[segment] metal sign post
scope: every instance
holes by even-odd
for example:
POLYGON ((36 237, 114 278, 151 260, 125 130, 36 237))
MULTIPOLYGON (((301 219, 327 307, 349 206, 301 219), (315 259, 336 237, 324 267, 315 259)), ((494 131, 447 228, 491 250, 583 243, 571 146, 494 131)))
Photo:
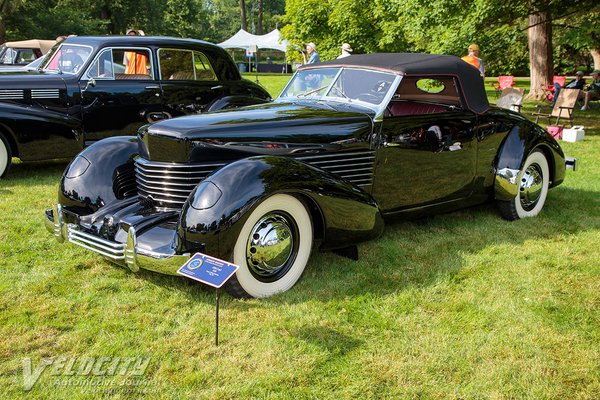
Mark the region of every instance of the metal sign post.
POLYGON ((236 265, 201 253, 195 253, 176 273, 189 278, 206 284, 216 288, 215 297, 216 305, 215 312, 215 345, 218 346, 219 316, 219 288, 223 286, 240 267, 236 265))

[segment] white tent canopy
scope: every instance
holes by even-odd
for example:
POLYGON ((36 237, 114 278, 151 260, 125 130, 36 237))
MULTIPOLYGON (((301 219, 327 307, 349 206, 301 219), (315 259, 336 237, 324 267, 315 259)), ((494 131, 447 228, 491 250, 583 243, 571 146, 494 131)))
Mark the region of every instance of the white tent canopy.
POLYGON ((281 40, 280 30, 276 29, 264 35, 254 35, 242 29, 240 29, 235 35, 225 41, 217 45, 223 48, 242 48, 246 50, 255 45, 259 49, 271 49, 285 52, 288 44, 286 40, 281 40))

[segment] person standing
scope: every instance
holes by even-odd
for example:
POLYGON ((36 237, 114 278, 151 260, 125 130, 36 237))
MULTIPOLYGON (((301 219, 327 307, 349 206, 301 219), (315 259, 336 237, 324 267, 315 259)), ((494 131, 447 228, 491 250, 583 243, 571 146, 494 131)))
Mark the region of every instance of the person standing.
POLYGON ((468 55, 463 57, 462 56, 462 60, 470 64, 479 70, 482 77, 485 77, 485 68, 483 60, 479 56, 480 47, 474 43, 468 47, 468 55))
MULTIPOLYGON (((148 58, 145 54, 139 53, 133 51, 125 52, 125 58, 124 62, 126 67, 125 74, 133 74, 148 75, 148 70, 147 66, 148 64, 148 58)), ((144 32, 141 30, 129 29, 125 32, 127 36, 144 36, 144 32)))
POLYGON ((336 58, 339 59, 347 57, 351 55, 352 55, 353 50, 350 45, 351 44, 345 43, 343 43, 341 47, 341 55, 336 58))
POLYGON ((316 48, 316 45, 312 42, 308 43, 305 45, 306 50, 302 52, 303 60, 303 64, 311 64, 320 62, 320 58, 316 48))

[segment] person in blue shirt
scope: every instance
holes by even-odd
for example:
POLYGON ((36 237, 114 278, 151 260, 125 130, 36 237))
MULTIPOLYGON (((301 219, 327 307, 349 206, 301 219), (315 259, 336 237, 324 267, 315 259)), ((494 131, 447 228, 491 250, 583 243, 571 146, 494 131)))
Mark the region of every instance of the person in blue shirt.
POLYGON ((585 84, 585 79, 583 79, 584 73, 581 71, 577 71, 574 79, 567 84, 563 87, 558 83, 554 83, 555 91, 553 97, 551 101, 551 106, 553 107, 560 92, 562 88, 583 89, 585 84))
POLYGON ((302 52, 303 59, 303 63, 306 64, 311 64, 320 62, 320 58, 316 48, 316 45, 312 42, 306 44, 306 51, 302 52))

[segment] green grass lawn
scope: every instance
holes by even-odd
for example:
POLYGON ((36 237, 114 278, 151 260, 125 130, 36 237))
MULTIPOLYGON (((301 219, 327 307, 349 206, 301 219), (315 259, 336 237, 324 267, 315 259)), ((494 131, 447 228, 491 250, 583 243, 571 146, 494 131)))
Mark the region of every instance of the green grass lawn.
MULTIPOLYGON (((236 300, 224 294, 221 304, 220 347, 214 345, 214 292, 183 278, 171 277, 145 271, 135 274, 106 262, 102 257, 73 245, 60 245, 43 229, 43 210, 56 202, 58 180, 67 163, 15 164, 8 178, 0 182, 0 392, 3 399, 137 398, 142 392, 156 399, 333 399, 348 398, 371 399, 421 398, 442 399, 600 399, 600 189, 600 110, 576 112, 575 122, 586 126, 586 141, 561 144, 568 155, 578 157, 580 170, 568 173, 564 184, 550 191, 546 206, 538 218, 509 222, 501 219, 493 204, 410 222, 390 222, 381 238, 359 246, 360 260, 356 262, 328 253, 314 253, 302 279, 291 291, 263 300, 236 300), (76 367, 87 357, 151 357, 144 375, 64 376, 65 367, 47 367, 29 393, 23 390, 23 359, 30 358, 34 369, 47 357, 76 357, 76 367)), ((259 80, 275 96, 290 76, 260 76, 259 80)), ((529 115, 535 104, 526 101, 523 113, 529 115)))

